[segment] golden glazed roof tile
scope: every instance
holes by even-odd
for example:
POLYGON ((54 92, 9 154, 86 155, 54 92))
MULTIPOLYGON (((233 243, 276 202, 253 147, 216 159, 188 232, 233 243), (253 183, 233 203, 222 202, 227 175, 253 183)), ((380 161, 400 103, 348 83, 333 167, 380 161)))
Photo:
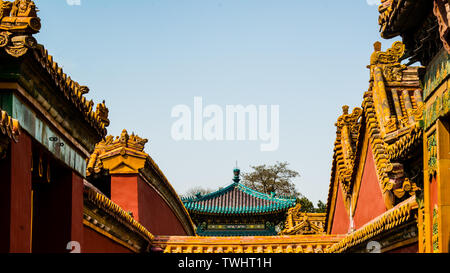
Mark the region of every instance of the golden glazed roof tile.
POLYGON ((285 229, 278 234, 283 235, 292 235, 315 234, 325 234, 324 230, 326 214, 324 213, 305 213, 300 211, 302 205, 298 204, 296 207, 289 209, 286 219, 285 224, 285 229))
POLYGON ((400 59, 404 53, 405 47, 401 42, 395 42, 392 47, 385 52, 381 52, 381 43, 377 42, 374 46, 374 52, 371 57, 369 68, 370 72, 370 84, 369 91, 365 92, 361 109, 356 107, 352 114, 348 114, 348 106, 344 107, 344 114, 338 119, 336 140, 335 144, 328 200, 326 225, 329 229, 331 207, 336 197, 335 191, 337 182, 342 186, 337 188, 343 192, 345 203, 352 192, 360 155, 362 151, 362 142, 365 131, 373 154, 378 178, 382 191, 385 196, 386 208, 391 209, 395 203, 393 190, 406 180, 402 175, 395 173, 398 169, 403 169, 401 161, 409 156, 415 156, 411 151, 415 151, 420 144, 423 131, 421 125, 423 118, 423 100, 418 75, 418 68, 405 66, 400 63, 400 59))
POLYGON ((37 45, 33 51, 33 55, 37 61, 41 64, 42 68, 46 70, 66 99, 72 104, 81 112, 85 119, 91 126, 95 128, 98 133, 101 137, 105 137, 107 132, 106 127, 108 127, 110 123, 108 116, 109 115, 109 111, 104 101, 98 104, 94 110, 94 102, 91 100, 88 101, 84 95, 89 92, 89 88, 86 86, 82 86, 67 75, 63 71, 44 47, 43 45, 37 45))
POLYGON ((334 244, 344 238, 344 236, 320 235, 300 235, 298 236, 255 236, 247 237, 198 237, 176 236, 160 236, 155 238, 154 245, 160 247, 166 253, 322 253, 326 251, 330 245, 334 244))

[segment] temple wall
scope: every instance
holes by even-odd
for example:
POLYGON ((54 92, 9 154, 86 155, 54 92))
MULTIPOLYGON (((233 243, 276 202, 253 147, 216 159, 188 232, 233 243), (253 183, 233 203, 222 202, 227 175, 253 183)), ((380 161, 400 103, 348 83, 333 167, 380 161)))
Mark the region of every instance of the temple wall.
POLYGON ((139 176, 138 183, 138 196, 139 200, 138 202, 140 210, 140 223, 155 235, 174 235, 183 236, 188 235, 184 229, 180 221, 166 202, 156 191, 141 178, 139 176))
POLYGON ((349 230, 349 228, 350 222, 348 213, 345 207, 344 201, 341 188, 339 183, 337 193, 335 208, 332 226, 331 233, 332 234, 347 234, 349 230))
POLYGON ((376 172, 374 159, 371 147, 369 145, 368 151, 366 157, 362 179, 357 203, 355 208, 354 219, 355 229, 358 229, 373 219, 385 212, 386 208, 376 172))
POLYGON ((132 251, 124 246, 105 236, 95 231, 88 227, 84 226, 83 231, 84 242, 81 246, 81 252, 84 253, 132 253, 132 251))
POLYGON ((179 220, 166 202, 146 181, 136 174, 129 175, 111 175, 111 200, 120 206, 126 211, 131 211, 134 218, 155 235, 188 235, 179 220))
POLYGON ((111 200, 118 205, 124 210, 128 212, 132 212, 134 218, 138 221, 140 220, 138 201, 138 180, 137 175, 133 174, 129 175, 121 175, 115 174, 111 176, 111 200))

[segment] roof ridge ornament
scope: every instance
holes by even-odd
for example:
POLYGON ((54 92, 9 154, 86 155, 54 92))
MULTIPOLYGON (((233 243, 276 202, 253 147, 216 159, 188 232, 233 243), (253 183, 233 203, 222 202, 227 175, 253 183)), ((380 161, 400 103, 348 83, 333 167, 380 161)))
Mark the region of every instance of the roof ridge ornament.
POLYGON ((392 46, 385 52, 381 51, 381 42, 378 41, 374 43, 374 51, 371 56, 370 64, 372 65, 381 64, 396 64, 400 62, 400 58, 405 54, 405 45, 400 41, 398 41, 394 42, 392 46))
POLYGON ((39 17, 37 17, 37 11, 38 11, 34 2, 30 0, 16 0, 13 2, 0 0, 0 48, 5 48, 5 51, 10 55, 17 58, 22 56, 27 53, 29 48, 35 48, 37 45, 37 40, 31 35, 38 33, 41 27, 41 22, 39 17))
POLYGON ((240 170, 237 166, 233 171, 234 175, 233 181, 236 183, 239 183, 241 181, 240 176, 240 170))

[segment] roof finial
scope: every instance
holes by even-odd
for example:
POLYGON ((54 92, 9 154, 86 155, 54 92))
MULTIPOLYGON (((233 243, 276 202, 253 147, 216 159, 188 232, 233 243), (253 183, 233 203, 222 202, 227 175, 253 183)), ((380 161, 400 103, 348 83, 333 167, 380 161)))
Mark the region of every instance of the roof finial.
POLYGON ((236 183, 239 183, 241 179, 240 178, 240 169, 238 168, 238 164, 236 160, 236 167, 233 171, 234 175, 234 179, 232 180, 236 183))

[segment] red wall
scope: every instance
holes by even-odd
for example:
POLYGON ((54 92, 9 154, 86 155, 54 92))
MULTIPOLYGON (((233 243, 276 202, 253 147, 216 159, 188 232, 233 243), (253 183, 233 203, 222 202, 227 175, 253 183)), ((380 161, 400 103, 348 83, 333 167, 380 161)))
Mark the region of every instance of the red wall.
POLYGON ((357 229, 361 227, 373 219, 382 214, 386 211, 386 208, 377 175, 372 150, 370 145, 369 145, 365 163, 363 175, 362 179, 357 203, 355 212, 354 219, 355 228, 357 229))
POLYGON ((84 253, 132 253, 132 251, 118 243, 107 237, 99 233, 88 227, 84 226, 83 232, 84 242, 81 246, 81 252, 84 253))
POLYGON ((187 234, 179 220, 171 209, 161 196, 150 186, 143 179, 139 178, 138 180, 139 202, 140 216, 139 221, 143 226, 148 227, 150 232, 155 235, 176 235, 183 236, 187 234))
POLYGON ((118 205, 127 212, 132 212, 135 219, 139 221, 138 196, 138 185, 137 175, 133 174, 134 175, 111 175, 111 200, 118 205))
POLYGON ((339 183, 337 190, 337 195, 334 214, 331 232, 331 234, 347 234, 349 230, 350 222, 349 216, 345 206, 341 188, 340 184, 339 183))
POLYGON ((150 231, 153 235, 188 235, 179 220, 164 199, 146 182, 138 175, 111 175, 111 200, 120 206, 126 211, 132 211, 134 218, 150 231))

